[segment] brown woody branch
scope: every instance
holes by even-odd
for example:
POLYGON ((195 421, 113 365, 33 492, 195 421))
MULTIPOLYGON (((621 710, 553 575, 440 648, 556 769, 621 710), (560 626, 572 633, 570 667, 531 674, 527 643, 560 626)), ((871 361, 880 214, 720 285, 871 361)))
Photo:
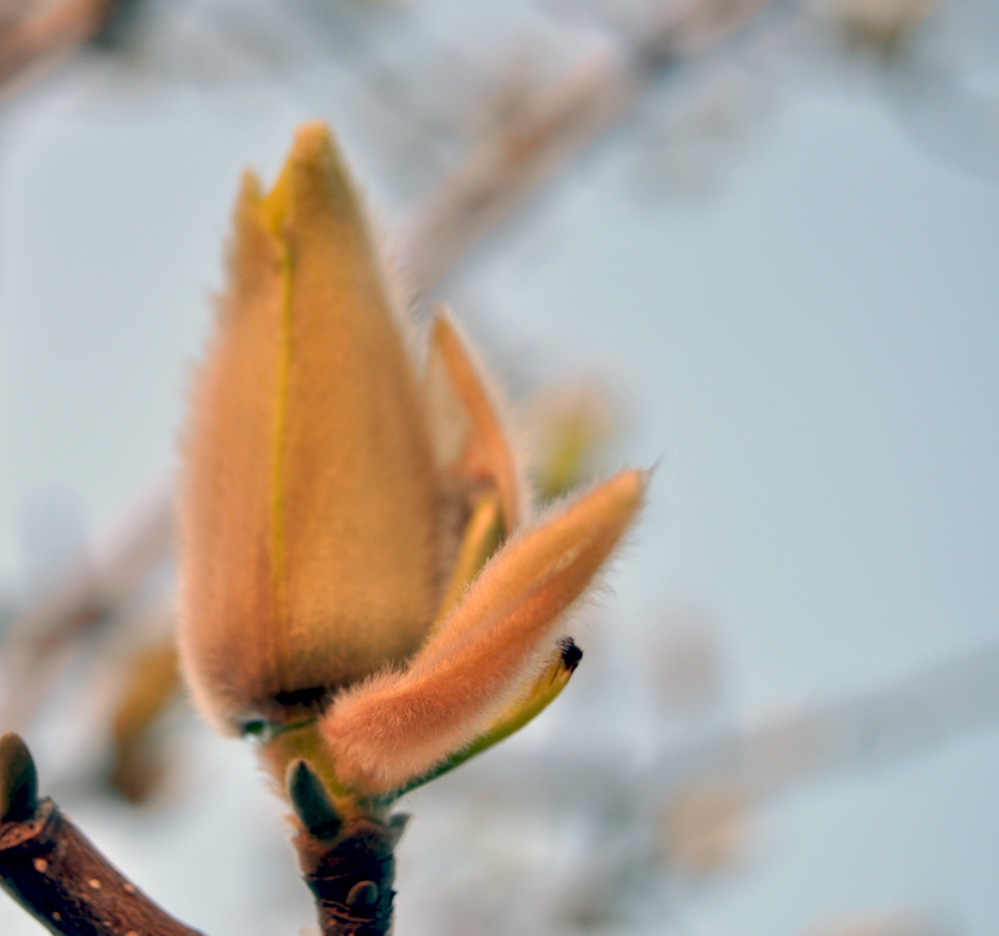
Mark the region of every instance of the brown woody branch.
POLYGON ((68 819, 51 799, 43 799, 28 820, 0 822, 0 880, 4 889, 51 932, 73 936, 202 936, 199 932, 186 926, 169 915, 125 878, 68 819))
MULTIPOLYGON (((204 936, 199 932, 174 919, 121 874, 61 811, 51 799, 38 799, 36 769, 27 747, 17 734, 9 733, 0 738, 0 886, 49 931, 66 936, 204 936)), ((406 820, 401 815, 384 824, 368 818, 353 818, 334 828, 328 838, 300 828, 295 840, 305 881, 315 897, 322 936, 386 936, 391 926, 394 871, 393 851, 406 820)))
POLYGON ((203 936, 173 918, 123 876, 72 823, 51 799, 38 800, 36 771, 30 753, 19 736, 9 733, 0 738, 0 886, 51 932, 75 936, 203 936))
POLYGON ((295 841, 305 881, 316 899, 320 929, 324 936, 386 936, 391 927, 394 893, 394 848, 405 822, 405 817, 397 817, 386 825, 367 818, 361 818, 347 822, 334 840, 328 842, 300 829, 295 841))

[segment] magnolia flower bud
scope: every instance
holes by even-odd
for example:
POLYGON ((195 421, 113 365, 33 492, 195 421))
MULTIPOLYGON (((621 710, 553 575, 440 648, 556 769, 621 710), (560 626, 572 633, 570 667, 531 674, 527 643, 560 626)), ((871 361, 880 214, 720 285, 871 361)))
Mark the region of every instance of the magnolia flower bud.
POLYGON ((564 687, 579 655, 566 662, 556 644, 567 611, 577 603, 636 517, 647 475, 625 471, 555 513, 529 522, 530 502, 497 398, 454 325, 442 315, 434 323, 425 373, 419 377, 357 196, 326 129, 315 123, 302 129, 272 193, 262 196, 255 178, 247 175, 237 207, 228 285, 193 399, 184 448, 180 508, 183 545, 181 663, 197 704, 220 728, 233 733, 268 722, 282 735, 263 755, 278 776, 306 755, 317 773, 294 773, 303 804, 323 803, 312 791, 320 777, 337 795, 384 796, 404 790, 479 739, 500 739, 535 715, 564 687))
POLYGON ((234 728, 255 717, 281 721, 335 687, 358 679, 415 651, 432 619, 442 586, 438 482, 423 403, 359 201, 325 127, 313 123, 302 129, 276 187, 264 198, 253 175, 246 175, 237 205, 227 290, 220 305, 214 336, 194 393, 184 449, 181 502, 182 562, 182 654, 189 683, 200 706, 221 726, 234 728))

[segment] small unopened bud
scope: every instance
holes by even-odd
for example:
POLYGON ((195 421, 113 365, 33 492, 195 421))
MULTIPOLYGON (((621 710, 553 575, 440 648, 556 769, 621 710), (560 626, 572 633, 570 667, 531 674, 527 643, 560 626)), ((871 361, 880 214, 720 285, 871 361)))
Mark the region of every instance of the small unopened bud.
POLYGON ((37 783, 37 772, 32 756, 24 741, 16 733, 10 732, 0 737, 0 822, 22 822, 31 818, 38 808, 37 783))
POLYGON ((317 839, 334 839, 342 826, 342 818, 334 805, 321 780, 305 760, 296 760, 288 766, 287 783, 289 799, 296 814, 305 829, 317 839))

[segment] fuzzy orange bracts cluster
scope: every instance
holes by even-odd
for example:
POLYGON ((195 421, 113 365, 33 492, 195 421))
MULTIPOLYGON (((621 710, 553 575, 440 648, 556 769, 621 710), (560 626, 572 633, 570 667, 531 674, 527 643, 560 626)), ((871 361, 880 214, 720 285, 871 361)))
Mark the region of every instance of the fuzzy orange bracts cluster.
POLYGON ((307 756, 334 793, 363 797, 389 797, 522 725, 559 692, 576 660, 559 651, 566 620, 637 515, 647 476, 626 471, 541 517, 534 517, 494 392, 450 319, 439 315, 431 326, 425 366, 419 368, 350 177, 323 125, 302 127, 278 183, 266 196, 253 176, 246 175, 237 206, 228 285, 193 398, 184 445, 180 509, 183 552, 181 654, 187 680, 199 708, 224 732, 264 734, 266 758, 278 773, 297 756, 307 756))

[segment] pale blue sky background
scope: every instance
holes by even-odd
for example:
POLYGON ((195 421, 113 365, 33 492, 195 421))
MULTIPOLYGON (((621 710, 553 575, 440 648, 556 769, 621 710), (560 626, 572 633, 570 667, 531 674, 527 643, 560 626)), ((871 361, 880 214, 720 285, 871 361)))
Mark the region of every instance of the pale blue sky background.
MULTIPOLYGON (((747 715, 881 685, 947 655, 999 637, 999 193, 998 174, 969 172, 922 142, 863 71, 840 80, 803 69, 786 74, 749 133, 721 157, 707 192, 645 197, 628 179, 642 137, 625 133, 587 155, 443 290, 487 357, 532 380, 596 372, 625 402, 631 427, 621 458, 642 466, 661 458, 645 519, 619 572, 594 645, 620 694, 607 720, 635 753, 647 728, 633 676, 669 616, 693 607, 717 627, 730 705, 747 715)), ((239 171, 249 164, 271 179, 298 121, 321 115, 338 127, 357 172, 390 223, 404 210, 358 125, 344 76, 313 64, 273 82, 256 75, 213 83, 154 72, 137 75, 90 57, 0 104, 0 583, 19 589, 27 573, 21 532, 29 505, 55 492, 77 506, 88 534, 103 530, 131 498, 171 468, 189 369, 204 339, 239 171)), ((747 871, 684 902, 682 918, 655 932, 789 936, 844 914, 912 907, 936 912, 969 936, 999 933, 999 735, 994 728, 882 770, 832 779, 767 808, 755 828, 747 871)), ((284 905, 260 886, 242 910, 239 880, 281 834, 277 807, 258 786, 245 751, 201 738, 196 769, 205 784, 182 819, 162 805, 133 817, 106 803, 63 804, 173 911, 215 936, 290 933, 310 921, 306 901, 284 905), (197 869, 214 829, 237 807, 260 813, 220 885, 197 869)), ((422 933, 404 881, 434 831, 434 800, 427 799, 401 855, 399 934, 422 933)), ((0 927, 13 936, 40 930, 4 901, 0 927)), ((567 699, 560 720, 571 743, 589 742, 567 699)), ((987 61, 978 37, 976 81, 996 81, 987 61)), ((188 33, 165 31, 164 49, 183 48, 188 33)), ((551 736, 539 725, 522 747, 543 746, 551 736)), ((474 32, 469 13, 448 28, 474 32)), ((444 22, 447 4, 429 4, 431 14, 444 22)))

